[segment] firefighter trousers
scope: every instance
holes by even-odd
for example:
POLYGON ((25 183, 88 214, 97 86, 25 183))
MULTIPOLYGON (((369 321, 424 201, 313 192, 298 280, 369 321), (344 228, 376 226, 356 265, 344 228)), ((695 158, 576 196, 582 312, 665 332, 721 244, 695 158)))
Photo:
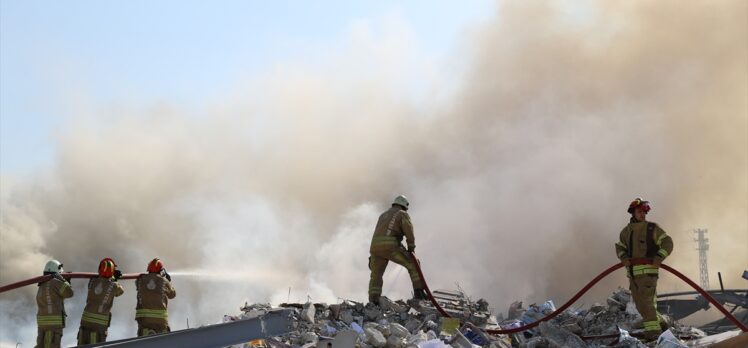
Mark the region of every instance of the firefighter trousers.
POLYGON ((656 275, 643 275, 630 278, 630 289, 632 297, 638 311, 643 318, 644 331, 660 333, 662 331, 661 326, 662 317, 656 308, 656 289, 658 278, 656 275))
POLYGON ((149 320, 143 320, 141 318, 138 322, 138 328, 137 335, 138 337, 170 332, 170 328, 166 320, 161 321, 149 320))
POLYGON ((81 325, 77 337, 78 341, 78 345, 82 345, 98 343, 105 342, 108 334, 108 328, 87 326, 81 325))
POLYGON ((407 251, 401 247, 372 251, 369 262, 369 267, 371 271, 368 294, 370 301, 377 301, 382 293, 383 275, 390 260, 391 261, 406 268, 409 274, 414 290, 420 289, 424 288, 423 280, 419 276, 416 265, 407 251))
POLYGON ((36 348, 57 348, 61 347, 61 340, 63 333, 63 328, 43 328, 39 327, 38 330, 36 348))

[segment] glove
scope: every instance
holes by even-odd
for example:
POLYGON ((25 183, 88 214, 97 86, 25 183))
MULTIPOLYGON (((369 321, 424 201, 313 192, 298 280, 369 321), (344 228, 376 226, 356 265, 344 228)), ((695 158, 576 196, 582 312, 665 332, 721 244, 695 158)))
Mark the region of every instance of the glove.
POLYGON ((627 267, 631 266, 631 262, 630 259, 625 259, 621 261, 622 264, 626 267, 627 267))
POLYGON ((171 278, 170 276, 164 268, 163 273, 164 277, 169 281, 171 282, 171 278))
POLYGON ((115 281, 120 279, 121 277, 122 279, 122 272, 119 270, 115 270, 113 275, 115 280, 115 281))
POLYGON ((60 273, 54 273, 53 277, 56 279, 66 283, 69 281, 63 277, 60 273))
POLYGON ((414 252, 415 248, 415 245, 411 246, 409 245, 407 249, 407 251, 411 253, 414 252))
POLYGON ((662 263, 662 260, 657 258, 656 257, 653 261, 652 265, 655 267, 660 268, 662 263))

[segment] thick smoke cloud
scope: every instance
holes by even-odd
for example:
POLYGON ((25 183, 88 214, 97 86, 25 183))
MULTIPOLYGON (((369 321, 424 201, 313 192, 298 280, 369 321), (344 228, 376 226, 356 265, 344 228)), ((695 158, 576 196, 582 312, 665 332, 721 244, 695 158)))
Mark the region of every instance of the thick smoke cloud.
MULTIPOLYGON (((748 263, 748 10, 745 1, 691 2, 579 3, 572 12, 552 3, 509 3, 498 6, 495 18, 474 32, 466 32, 454 59, 469 62, 457 81, 448 87, 406 83, 401 76, 412 77, 412 36, 395 34, 373 38, 364 30, 355 31, 345 49, 314 66, 283 63, 197 114, 178 105, 81 109, 58 134, 57 163, 51 171, 21 179, 3 178, 0 284, 37 275, 47 258, 61 259, 68 270, 91 271, 102 257, 112 256, 126 272, 141 272, 150 258, 160 256, 171 270, 184 272, 174 278, 178 293, 170 314, 173 328, 216 322, 225 313, 236 313, 242 302, 335 301, 339 298, 366 299, 368 242, 378 214, 398 192, 410 196, 419 254, 432 287, 455 288, 454 280, 470 294, 488 299, 500 311, 512 300, 563 302, 599 271, 615 262, 613 243, 627 220, 624 207, 638 194, 653 201, 652 218, 674 237, 676 248, 668 263, 694 277, 699 277, 692 228, 710 228, 712 273, 722 271, 728 285, 741 286, 738 274, 748 263), (416 98, 402 97, 405 83, 425 91, 416 98)), ((31 342, 35 334, 33 287, 0 296, 2 342, 31 342)), ((133 335, 134 288, 128 283, 125 296, 115 303, 112 339, 133 335)), ((76 282, 76 297, 70 302, 66 339, 72 341, 84 300, 83 281, 76 282)), ((407 278, 395 268, 388 271, 385 290, 392 297, 409 297, 407 278)), ((622 273, 595 288, 589 299, 598 299, 626 280, 622 273)), ((660 291, 686 288, 666 275, 660 291)))

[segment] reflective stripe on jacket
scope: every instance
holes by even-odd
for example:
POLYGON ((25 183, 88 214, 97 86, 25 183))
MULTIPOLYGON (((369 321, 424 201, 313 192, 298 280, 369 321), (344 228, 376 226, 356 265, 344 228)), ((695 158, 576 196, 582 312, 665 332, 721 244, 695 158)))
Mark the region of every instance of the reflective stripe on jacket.
POLYGON ((394 206, 389 209, 380 215, 373 236, 370 251, 384 250, 389 249, 396 248, 405 237, 407 247, 415 247, 415 241, 412 224, 408 213, 399 206, 394 206))
POLYGON ((83 323, 96 324, 93 326, 101 326, 108 327, 109 323, 112 305, 115 297, 122 295, 124 291, 122 286, 112 278, 104 278, 99 277, 89 280, 88 287, 88 291, 86 303, 81 321, 83 323))
MULTIPOLYGON (((661 261, 668 257, 672 252, 673 248, 673 242, 666 232, 656 224, 651 222, 644 221, 642 222, 631 222, 620 232, 619 241, 615 243, 615 248, 618 259, 623 260, 641 258, 650 258, 657 259, 661 261), (651 223, 652 227, 651 240, 647 238, 648 232, 648 227, 651 223)), ((658 274, 658 268, 652 265, 635 265, 630 268, 629 276, 654 275, 658 274)))
POLYGON ((81 318, 82 322, 85 322, 107 327, 109 326, 110 316, 109 314, 105 315, 93 313, 88 312, 84 311, 81 318))
POLYGON ((69 298, 73 296, 73 290, 67 282, 54 278, 39 284, 38 290, 36 298, 37 304, 37 322, 39 326, 57 328, 61 328, 65 326, 65 320, 64 299, 69 298))
POLYGON ((168 314, 167 310, 149 309, 137 309, 136 312, 136 318, 151 318, 164 319, 168 319, 168 314))
POLYGON ((162 319, 166 320, 168 317, 167 311, 168 301, 176 296, 176 292, 169 281, 164 277, 159 274, 153 273, 142 275, 136 280, 137 295, 136 318, 149 318, 162 319))

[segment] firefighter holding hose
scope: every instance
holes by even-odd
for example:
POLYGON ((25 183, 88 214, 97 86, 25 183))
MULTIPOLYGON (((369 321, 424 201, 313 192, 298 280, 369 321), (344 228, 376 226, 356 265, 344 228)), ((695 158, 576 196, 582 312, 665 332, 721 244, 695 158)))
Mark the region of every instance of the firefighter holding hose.
POLYGON ((60 347, 64 328, 66 315, 64 307, 64 299, 69 298, 73 296, 73 291, 69 282, 59 273, 63 272, 63 264, 56 260, 51 260, 46 263, 43 273, 52 277, 39 283, 36 299, 38 307, 37 318, 38 332, 36 348, 53 348, 60 347))
POLYGON ((645 339, 651 340, 657 339, 666 325, 656 308, 656 289, 658 278, 659 268, 663 260, 673 252, 673 240, 656 223, 647 221, 646 216, 651 208, 649 202, 637 197, 629 206, 627 212, 631 214, 630 223, 621 231, 619 240, 615 245, 617 255, 626 268, 630 283, 630 290, 637 309, 643 318, 643 322, 645 333, 645 339), (630 259, 647 258, 653 260, 652 264, 632 265, 630 259))
POLYGON ((116 264, 112 258, 106 258, 100 261, 98 269, 98 277, 90 279, 88 285, 88 292, 86 305, 82 315, 78 336, 78 345, 81 345, 105 342, 108 334, 108 329, 111 323, 111 309, 113 304, 114 298, 120 296, 124 293, 124 289, 117 281, 122 277, 122 273, 116 268, 116 264))
POLYGON ((405 196, 401 195, 395 198, 390 209, 380 215, 372 239, 370 249, 369 267, 371 271, 368 294, 370 303, 379 305, 379 299, 382 293, 383 275, 390 260, 407 268, 413 286, 415 299, 426 299, 426 294, 424 290, 424 284, 418 273, 417 266, 412 260, 411 255, 415 248, 415 241, 412 224, 408 213, 409 201, 405 196), (406 239, 407 249, 402 246, 401 242, 404 237, 406 239))
POLYGON ((171 278, 164 267, 163 263, 159 258, 154 258, 147 266, 147 274, 141 275, 136 281, 137 296, 136 319, 138 326, 137 336, 145 336, 149 335, 169 332, 167 305, 169 299, 173 299, 176 295, 176 291, 171 284, 171 278))

